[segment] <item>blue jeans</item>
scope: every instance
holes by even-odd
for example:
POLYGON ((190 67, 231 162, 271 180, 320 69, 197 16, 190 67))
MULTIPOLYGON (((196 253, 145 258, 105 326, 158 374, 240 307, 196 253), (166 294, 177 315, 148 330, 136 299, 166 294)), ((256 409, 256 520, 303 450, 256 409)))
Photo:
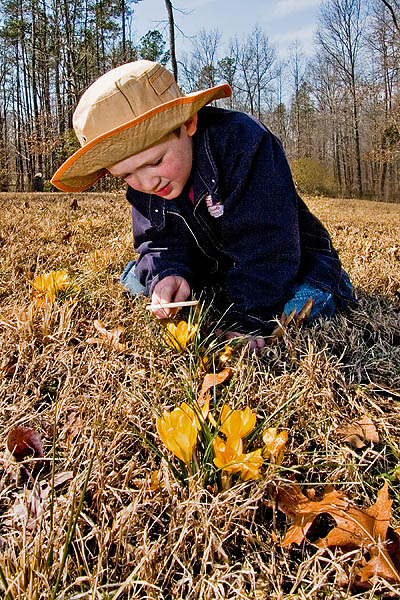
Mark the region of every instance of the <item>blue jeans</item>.
POLYGON ((294 287, 294 296, 284 305, 284 311, 288 316, 295 309, 297 314, 299 312, 309 298, 312 298, 313 302, 312 310, 306 321, 310 322, 319 316, 330 317, 336 312, 337 306, 335 299, 331 293, 312 286, 307 283, 302 283, 294 287))
MULTIPOLYGON (((294 308, 298 313, 309 298, 312 298, 314 303, 310 316, 306 319, 309 323, 319 316, 323 316, 328 318, 334 315, 338 307, 335 298, 330 292, 322 290, 304 282, 295 286, 293 297, 284 305, 284 311, 288 316, 294 308)), ((135 261, 130 261, 126 266, 121 276, 121 282, 125 289, 134 297, 140 294, 148 296, 146 289, 135 276, 135 261)), ((346 278, 346 282, 351 290, 351 283, 346 273, 342 276, 346 278)))
POLYGON ((141 294, 148 296, 146 288, 138 280, 135 275, 135 271, 136 261, 132 260, 125 267, 120 279, 121 283, 126 290, 134 297, 135 297, 141 294))

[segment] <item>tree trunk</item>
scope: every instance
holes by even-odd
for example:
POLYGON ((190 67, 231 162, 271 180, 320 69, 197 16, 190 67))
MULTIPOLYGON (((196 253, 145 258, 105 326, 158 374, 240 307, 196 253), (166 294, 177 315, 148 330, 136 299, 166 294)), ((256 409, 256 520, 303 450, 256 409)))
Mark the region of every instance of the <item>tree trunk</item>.
POLYGON ((170 59, 175 80, 178 81, 178 72, 176 56, 175 41, 175 28, 174 23, 173 8, 170 0, 165 0, 165 3, 168 16, 169 32, 170 59))

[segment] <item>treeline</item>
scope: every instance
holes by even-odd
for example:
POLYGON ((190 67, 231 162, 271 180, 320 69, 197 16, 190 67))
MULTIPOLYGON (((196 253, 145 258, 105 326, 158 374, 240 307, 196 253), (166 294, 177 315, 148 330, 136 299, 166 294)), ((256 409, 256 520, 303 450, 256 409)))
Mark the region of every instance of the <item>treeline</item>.
MULTIPOLYGON (((174 56, 174 49, 158 30, 150 31, 137 41, 132 33, 134 25, 134 5, 143 0, 9 0, 2 3, 3 19, 0 31, 0 77, 2 88, 0 103, 0 190, 31 190, 34 174, 42 172, 46 189, 51 189, 49 182, 52 173, 78 145, 72 129, 72 113, 83 90, 99 75, 123 62, 140 58, 157 60, 169 65, 178 63, 178 81, 185 91, 208 87, 224 81, 233 87, 233 97, 224 101, 227 107, 244 110, 263 120, 281 138, 289 158, 297 185, 304 192, 366 197, 399 202, 400 188, 400 0, 325 0, 321 5, 313 58, 306 60, 299 43, 294 44, 283 61, 260 24, 245 38, 238 36, 222 45, 222 32, 216 29, 198 32, 190 54, 174 56)), ((173 29, 171 3, 167 1, 165 14, 156 16, 161 20, 169 18, 170 33, 173 29)))

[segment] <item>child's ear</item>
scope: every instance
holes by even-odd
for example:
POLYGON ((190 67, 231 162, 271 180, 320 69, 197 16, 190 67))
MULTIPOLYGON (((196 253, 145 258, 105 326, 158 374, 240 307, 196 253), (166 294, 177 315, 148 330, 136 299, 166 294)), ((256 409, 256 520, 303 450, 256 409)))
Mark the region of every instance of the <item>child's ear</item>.
POLYGON ((186 129, 186 132, 188 136, 193 136, 197 129, 198 117, 197 113, 194 115, 185 122, 184 125, 186 129))

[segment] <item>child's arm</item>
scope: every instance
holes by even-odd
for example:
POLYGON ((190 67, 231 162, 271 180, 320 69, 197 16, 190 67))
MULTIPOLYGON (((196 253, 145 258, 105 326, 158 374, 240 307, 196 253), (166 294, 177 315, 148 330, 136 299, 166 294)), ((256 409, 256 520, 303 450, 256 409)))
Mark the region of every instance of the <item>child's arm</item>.
MULTIPOLYGON (((192 269, 193 243, 188 232, 183 229, 176 231, 171 227, 165 227, 165 216, 164 200, 136 192, 128 187, 127 198, 132 205, 132 220, 135 250, 139 255, 136 265, 135 274, 141 284, 145 286, 154 304, 159 297, 165 302, 184 300, 190 296, 193 276, 192 269)), ((166 318, 165 312, 153 311, 158 318, 166 318)), ((168 310, 168 316, 175 313, 176 309, 168 310)))

